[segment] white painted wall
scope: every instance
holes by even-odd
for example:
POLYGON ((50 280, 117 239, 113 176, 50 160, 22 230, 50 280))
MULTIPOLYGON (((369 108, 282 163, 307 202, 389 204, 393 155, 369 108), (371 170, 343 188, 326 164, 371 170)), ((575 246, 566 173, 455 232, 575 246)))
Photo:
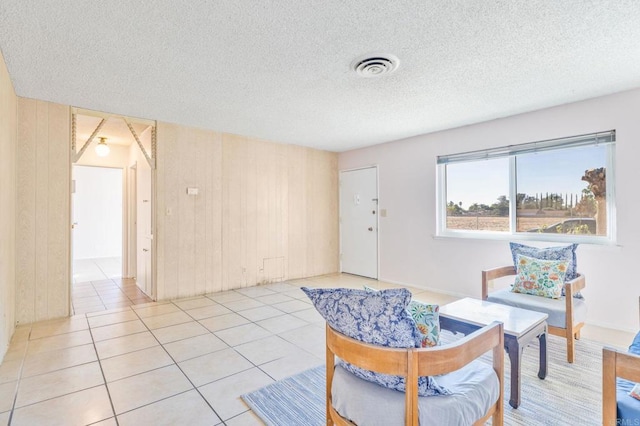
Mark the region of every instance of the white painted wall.
POLYGON ((73 249, 74 259, 81 259, 111 257, 118 257, 122 255, 122 233, 123 169, 85 166, 77 166, 73 166, 73 178, 75 182, 75 191, 73 203, 74 220, 77 224, 73 234, 73 249))
POLYGON ((15 328, 15 319, 16 275, 15 270, 16 242, 15 224, 16 204, 16 193, 15 164, 17 141, 17 98, 0 51, 0 363, 2 362, 15 328))
POLYGON ((481 270, 511 263, 508 241, 470 239, 434 238, 436 227, 436 156, 440 155, 615 129, 617 133, 615 169, 617 236, 617 246, 580 245, 578 249, 578 269, 586 275, 587 287, 584 292, 589 308, 588 323, 630 331, 638 330, 638 304, 640 289, 634 267, 640 258, 640 203, 638 169, 640 157, 640 89, 450 130, 420 136, 339 154, 339 169, 343 170, 370 165, 379 165, 379 209, 387 209, 387 217, 380 217, 380 279, 467 296, 480 297, 481 270))

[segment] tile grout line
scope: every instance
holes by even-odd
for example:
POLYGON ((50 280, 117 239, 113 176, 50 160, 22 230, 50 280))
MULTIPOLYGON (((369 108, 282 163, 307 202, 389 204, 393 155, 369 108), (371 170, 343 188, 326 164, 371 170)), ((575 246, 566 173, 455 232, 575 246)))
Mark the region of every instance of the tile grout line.
MULTIPOLYGON (((102 364, 102 358, 99 356, 96 345, 97 344, 93 332, 96 327, 92 326, 88 320, 94 316, 89 317, 87 313, 82 314, 91 338, 91 343, 97 358, 98 363, 101 370, 101 374, 103 378, 103 383, 95 386, 67 393, 30 404, 25 405, 25 407, 53 399, 79 392, 88 389, 92 389, 104 385, 107 391, 114 418, 117 424, 119 424, 115 410, 115 409, 102 364)), ((121 312, 134 312, 136 317, 141 321, 147 331, 152 335, 154 339, 168 356, 185 377, 192 386, 205 401, 222 423, 226 425, 226 421, 220 418, 218 414, 191 379, 187 376, 178 363, 168 352, 164 344, 160 342, 153 332, 145 322, 136 309, 132 309, 132 306, 127 306, 126 308, 113 313, 114 314, 121 312)), ((16 408, 17 398, 26 361, 27 352, 31 342, 31 336, 34 328, 30 327, 26 342, 25 348, 21 360, 19 376, 16 385, 13 403, 10 414, 9 421, 12 421, 16 408)), ((227 347, 228 349, 232 349, 235 353, 248 362, 252 367, 242 370, 202 385, 203 386, 214 382, 221 379, 231 377, 236 374, 244 372, 252 368, 255 368, 263 373, 272 380, 276 381, 272 376, 266 373, 260 366, 251 361, 233 347, 228 344, 221 339, 227 347)), ((184 309, 175 303, 175 301, 168 301, 167 304, 171 303, 177 310, 176 312, 181 312, 187 315, 195 323, 207 330, 203 335, 209 334, 218 338, 214 331, 210 330, 199 321, 213 318, 225 314, 215 315, 209 317, 198 319, 195 318, 184 309)), ((224 304, 219 302, 212 298, 213 294, 202 296, 212 301, 217 305, 222 306, 229 310, 229 312, 237 315, 249 321, 249 324, 255 325, 264 330, 271 336, 278 336, 278 334, 266 329, 255 321, 242 315, 240 312, 233 309, 227 308, 224 304)), ((272 304, 261 302, 255 298, 260 297, 265 297, 264 293, 261 295, 251 296, 232 290, 230 290, 242 297, 260 302, 262 305, 259 307, 271 307, 281 312, 277 317, 292 316, 293 312, 286 312, 272 306, 272 304)), ((93 362, 93 361, 88 362, 61 368, 32 376, 33 377, 43 374, 51 373, 55 371, 59 371, 93 362)), ((67 330, 65 332, 48 336, 42 336, 41 338, 60 336, 69 334, 80 330, 67 330)), ((165 398, 160 399, 136 408, 135 409, 184 393, 188 392, 188 390, 165 398)), ((62 350, 76 347, 83 346, 86 344, 79 344, 68 347, 58 349, 62 350)), ((122 323, 127 321, 117 321, 110 324, 104 324, 101 326, 108 326, 122 323)), ((181 323, 176 324, 171 324, 157 328, 160 329, 180 325, 181 323)), ((273 294, 265 295, 269 296, 282 293, 282 291, 271 290, 273 294)), ((291 342, 288 342, 298 347, 303 351, 308 352, 307 350, 291 342)), ((98 311, 94 315, 98 317, 109 313, 103 314, 98 311)), ((239 416, 245 413, 246 411, 229 418, 231 419, 239 416)), ((148 348, 143 348, 135 351, 126 352, 130 353, 142 350, 148 348)), ((231 303, 235 301, 232 300, 225 303, 231 303)), ((178 339, 178 341, 188 339, 186 338, 182 339, 178 339)), ((191 309, 201 308, 197 306, 191 309)), ((156 315, 150 315, 149 317, 158 316, 156 315)), ((292 286, 292 290, 297 287, 292 286)), ((104 341, 111 340, 109 339, 104 339, 104 341)), ((108 420, 108 418, 99 421, 108 420)), ((229 327, 226 330, 234 327, 229 327)), ((296 300, 294 297, 292 301, 296 300)), ((97 295, 102 299, 99 294, 97 295)), ((155 303, 153 306, 157 306, 155 303)), ((117 337, 123 337, 127 335, 117 337)), ((94 291, 96 291, 94 286, 94 291)))
POLYGON ((13 418, 16 407, 17 397, 20 389, 20 385, 22 378, 22 373, 23 371, 30 340, 32 330, 32 326, 29 326, 30 328, 23 354, 22 355, 22 359, 18 374, 18 378, 17 378, 13 401, 8 420, 8 426, 12 423, 13 418))
MULTIPOLYGON (((142 407, 147 406, 159 401, 165 400, 190 391, 195 390, 218 418, 224 425, 224 421, 213 407, 200 391, 198 388, 189 377, 183 370, 178 363, 158 339, 153 332, 147 325, 144 321, 142 317, 134 310, 135 313, 148 331, 158 343, 162 349, 173 362, 173 363, 183 375, 191 385, 194 388, 161 399, 156 401, 151 402, 142 406, 134 408, 126 412, 129 412, 138 409, 142 407)), ((171 304, 187 315, 191 318, 191 316, 174 303, 170 301, 169 303, 171 304)), ((160 367, 157 369, 166 367, 160 367)), ((115 408, 114 411, 115 414, 115 408)))
MULTIPOLYGON (((87 325, 89 326, 89 331, 96 356, 101 373, 104 382, 104 386, 108 396, 110 405, 113 413, 113 417, 116 423, 116 426, 120 425, 119 424, 115 409, 113 402, 104 371, 100 357, 98 353, 95 340, 94 340, 92 328, 88 318, 85 312, 85 317, 87 321, 87 325)), ((106 420, 105 418, 101 420, 106 420)))

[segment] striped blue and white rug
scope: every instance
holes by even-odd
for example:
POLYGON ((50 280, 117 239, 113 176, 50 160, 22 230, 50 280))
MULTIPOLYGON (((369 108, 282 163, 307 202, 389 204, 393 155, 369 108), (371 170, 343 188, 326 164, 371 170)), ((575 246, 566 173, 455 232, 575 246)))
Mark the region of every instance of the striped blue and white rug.
POLYGON ((326 399, 325 394, 326 379, 325 366, 322 365, 271 384, 258 390, 241 396, 247 404, 268 426, 299 425, 325 425, 325 403, 326 399))
MULTIPOLYGON (((594 341, 582 340, 576 342, 576 361, 573 365, 566 362, 566 345, 565 340, 555 336, 548 336, 549 373, 545 380, 537 379, 539 349, 536 342, 524 350, 521 375, 522 403, 518 409, 513 409, 508 403, 510 393, 509 384, 509 374, 510 370, 508 357, 505 357, 505 425, 597 425, 601 423, 601 367, 602 345, 594 341)), ((324 365, 303 372, 241 396, 251 409, 269 426, 288 426, 293 425, 318 426, 325 425, 325 369, 324 365)))

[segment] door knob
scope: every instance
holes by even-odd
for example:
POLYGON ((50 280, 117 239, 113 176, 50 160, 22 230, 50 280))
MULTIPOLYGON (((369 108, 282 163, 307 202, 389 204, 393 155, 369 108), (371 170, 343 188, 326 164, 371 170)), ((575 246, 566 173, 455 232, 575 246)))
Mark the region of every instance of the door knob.
POLYGON ((373 227, 369 227, 368 230, 369 231, 373 231, 373 227))

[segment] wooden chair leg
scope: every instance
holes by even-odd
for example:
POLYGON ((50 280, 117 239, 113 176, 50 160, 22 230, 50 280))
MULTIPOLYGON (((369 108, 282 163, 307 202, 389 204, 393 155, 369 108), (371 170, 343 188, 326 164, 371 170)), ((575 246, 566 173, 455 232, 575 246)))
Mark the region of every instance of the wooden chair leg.
POLYGON ((572 330, 567 330, 566 338, 567 342, 567 362, 570 363, 574 363, 575 359, 575 344, 573 332, 572 330))
POLYGON ((581 330, 577 330, 579 331, 576 331, 574 335, 576 340, 580 340, 581 334, 581 330))

